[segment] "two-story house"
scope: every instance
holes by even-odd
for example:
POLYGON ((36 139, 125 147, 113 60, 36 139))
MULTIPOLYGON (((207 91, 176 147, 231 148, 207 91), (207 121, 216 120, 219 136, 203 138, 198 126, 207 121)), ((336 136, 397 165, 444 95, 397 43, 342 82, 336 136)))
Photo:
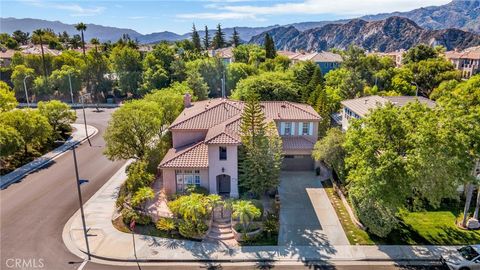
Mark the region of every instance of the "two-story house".
POLYGON ((461 71, 462 77, 467 79, 479 73, 480 73, 480 46, 468 48, 461 52, 457 51, 451 51, 445 52, 445 57, 454 65, 455 69, 461 71))
MULTIPOLYGON (((185 98, 185 108, 169 128, 172 134, 173 147, 169 150, 159 165, 159 173, 163 182, 163 186, 167 194, 183 192, 188 185, 197 185, 206 188, 209 192, 238 198, 238 148, 241 144, 240 133, 241 117, 244 106, 243 102, 220 98, 191 103, 191 97, 187 94, 185 98)), ((260 102, 267 121, 272 121, 276 124, 278 133, 282 138, 285 157, 283 164, 283 170, 312 170, 315 164, 311 156, 311 152, 317 139, 319 116, 311 106, 297 103, 281 101, 260 102)))
POLYGON ((431 108, 435 107, 435 102, 431 100, 424 97, 416 96, 382 96, 374 95, 353 99, 341 101, 342 107, 341 116, 339 120, 341 122, 342 130, 346 131, 348 129, 351 119, 358 119, 362 118, 375 108, 383 106, 387 103, 391 103, 396 106, 401 107, 406 105, 407 103, 417 101, 417 99, 420 103, 425 104, 431 108))

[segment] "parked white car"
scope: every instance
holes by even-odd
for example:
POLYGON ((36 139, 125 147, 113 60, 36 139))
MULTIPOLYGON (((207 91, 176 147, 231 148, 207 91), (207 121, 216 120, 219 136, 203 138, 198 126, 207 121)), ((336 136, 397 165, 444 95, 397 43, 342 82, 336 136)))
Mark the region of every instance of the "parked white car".
POLYGON ((441 260, 443 264, 447 265, 449 269, 454 270, 480 270, 480 244, 478 245, 471 245, 460 248, 453 252, 447 253, 449 254, 442 255, 441 260))

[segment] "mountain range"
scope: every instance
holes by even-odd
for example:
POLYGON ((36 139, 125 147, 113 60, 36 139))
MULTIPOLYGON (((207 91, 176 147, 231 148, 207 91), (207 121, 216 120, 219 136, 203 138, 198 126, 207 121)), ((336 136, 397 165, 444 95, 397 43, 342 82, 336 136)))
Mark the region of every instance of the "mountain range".
MULTIPOLYGON (((362 21, 365 22, 371 22, 385 19, 394 16, 407 18, 415 22, 418 26, 427 30, 437 30, 442 29, 455 28, 480 34, 480 0, 455 0, 445 5, 421 8, 406 12, 397 12, 365 16, 358 18, 361 20, 353 20, 353 24, 357 24, 362 21)), ((123 34, 128 34, 131 38, 135 38, 141 43, 156 43, 163 40, 172 41, 181 40, 190 37, 191 33, 179 34, 167 31, 154 33, 143 35, 136 31, 131 29, 111 27, 92 24, 87 24, 87 30, 84 37, 88 40, 94 37, 99 38, 102 42, 108 40, 115 41, 122 37, 123 34)), ((242 41, 247 41, 267 31, 273 31, 277 32, 286 31, 290 36, 294 31, 312 33, 307 31, 318 32, 318 29, 328 26, 349 24, 352 20, 348 20, 305 22, 296 23, 282 26, 276 25, 264 27, 236 27, 242 41)), ((35 19, 0 18, 0 32, 11 33, 16 30, 22 30, 30 33, 34 30, 40 28, 49 28, 57 32, 67 31, 71 35, 78 33, 73 24, 67 24, 57 21, 50 21, 35 19)), ((234 28, 224 28, 227 37, 231 36, 234 28)), ((199 31, 200 36, 204 36, 204 31, 199 31)), ((286 44, 282 40, 279 44, 286 44)), ((286 39, 283 37, 279 37, 281 40, 286 39)), ((275 38, 276 43, 280 42, 275 38)))
MULTIPOLYGON (((431 30, 422 28, 413 21, 409 19, 402 17, 393 16, 383 20, 373 21, 367 21, 359 19, 355 19, 343 24, 329 24, 301 32, 293 26, 285 27, 279 27, 266 31, 275 41, 276 49, 296 51, 294 50, 316 51, 327 50, 333 48, 346 49, 351 43, 369 50, 374 51, 388 52, 403 49, 407 49, 413 46, 421 43, 433 45, 442 45, 448 50, 465 48, 480 45, 480 35, 453 28, 438 30, 431 30)), ((265 33, 252 37, 249 43, 264 44, 265 33)))

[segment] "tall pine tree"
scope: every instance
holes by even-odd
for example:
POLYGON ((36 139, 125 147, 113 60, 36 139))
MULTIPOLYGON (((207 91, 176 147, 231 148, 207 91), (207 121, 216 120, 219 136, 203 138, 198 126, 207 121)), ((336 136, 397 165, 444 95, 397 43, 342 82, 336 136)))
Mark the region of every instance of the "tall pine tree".
POLYGON ((276 51, 274 42, 272 37, 267 33, 266 32, 265 38, 265 42, 264 44, 266 52, 266 58, 268 59, 272 59, 276 57, 276 51))
POLYGON ((225 39, 225 35, 222 30, 221 28, 221 24, 218 24, 217 27, 217 31, 216 29, 215 35, 212 42, 212 47, 213 45, 214 49, 224 48, 226 45, 225 39))
POLYGON ((196 51, 199 52, 203 49, 202 48, 200 37, 199 34, 196 29, 195 24, 193 24, 192 33, 192 42, 196 51))
POLYGON ((270 123, 267 125, 265 122, 265 117, 260 104, 258 94, 253 93, 248 96, 242 116, 241 129, 241 138, 243 146, 240 151, 240 176, 239 174, 240 185, 248 191, 258 196, 278 186, 279 182, 279 175, 283 157, 282 142, 274 124, 270 123))
POLYGON ((238 32, 237 33, 236 28, 234 28, 233 31, 232 40, 231 42, 234 47, 238 47, 240 44, 240 38, 238 32))
POLYGON ((205 35, 203 39, 204 46, 205 50, 206 50, 210 49, 211 43, 210 45, 210 40, 209 31, 207 26, 205 26, 205 35))

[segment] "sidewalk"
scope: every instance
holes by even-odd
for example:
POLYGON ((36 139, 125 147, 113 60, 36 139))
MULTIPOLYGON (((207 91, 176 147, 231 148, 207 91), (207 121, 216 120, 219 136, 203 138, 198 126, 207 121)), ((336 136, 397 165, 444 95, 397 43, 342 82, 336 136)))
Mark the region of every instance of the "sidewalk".
MULTIPOLYGON (((295 262, 318 261, 425 261, 438 260, 441 253, 454 248, 443 246, 386 246, 321 245, 301 246, 290 245, 284 246, 260 246, 228 248, 215 244, 162 238, 135 234, 136 255, 139 261, 155 263, 164 262, 250 262, 262 260, 295 262)), ((116 195, 120 186, 126 178, 125 168, 128 162, 84 205, 90 248, 94 262, 116 265, 134 264, 135 258, 133 249, 132 234, 120 232, 114 228, 111 221, 115 205, 116 195)), ((65 225, 62 237, 69 251, 84 259, 86 250, 79 210, 65 225)))
MULTIPOLYGON (((7 187, 11 184, 19 180, 30 173, 44 166, 70 149, 74 145, 76 145, 86 140, 86 136, 84 126, 83 124, 71 124, 74 129, 69 139, 62 145, 49 152, 42 156, 37 158, 31 162, 24 165, 9 173, 5 175, 0 177, 0 189, 3 189, 7 187)), ((87 131, 90 137, 93 137, 98 131, 94 126, 87 125, 87 131)))

